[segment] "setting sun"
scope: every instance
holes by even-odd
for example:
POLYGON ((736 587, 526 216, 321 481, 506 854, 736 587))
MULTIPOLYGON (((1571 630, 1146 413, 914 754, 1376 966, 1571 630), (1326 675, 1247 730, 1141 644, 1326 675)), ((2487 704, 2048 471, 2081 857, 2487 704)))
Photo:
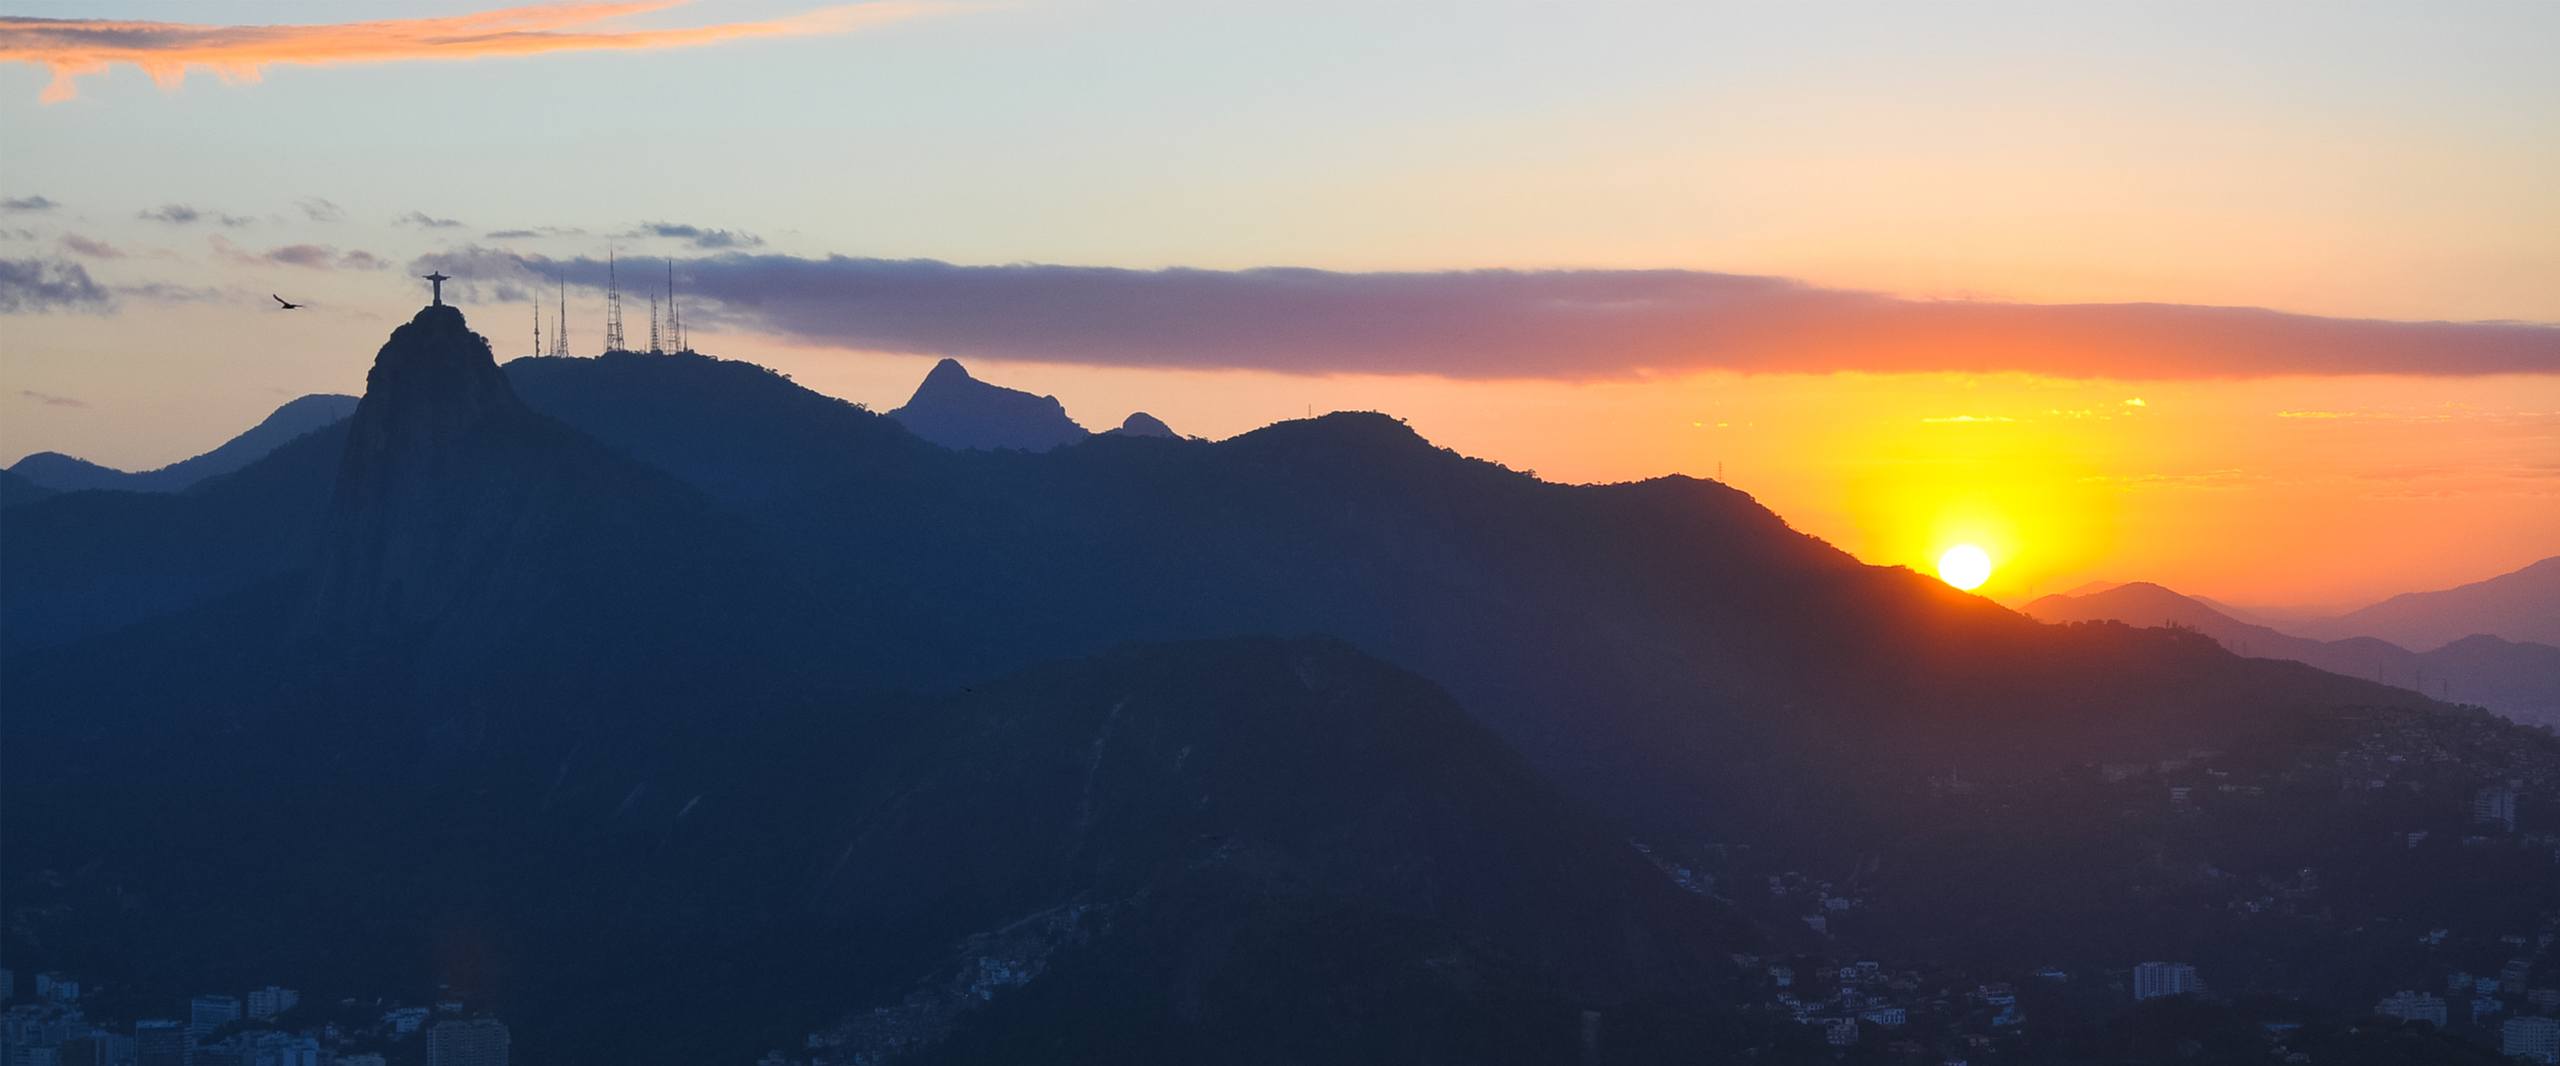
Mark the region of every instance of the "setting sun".
POLYGON ((1970 544, 1960 544, 1946 550, 1938 559, 1938 575, 1948 584, 1956 588, 1969 591, 1978 588, 1987 580, 1993 570, 1991 560, 1983 548, 1970 544))

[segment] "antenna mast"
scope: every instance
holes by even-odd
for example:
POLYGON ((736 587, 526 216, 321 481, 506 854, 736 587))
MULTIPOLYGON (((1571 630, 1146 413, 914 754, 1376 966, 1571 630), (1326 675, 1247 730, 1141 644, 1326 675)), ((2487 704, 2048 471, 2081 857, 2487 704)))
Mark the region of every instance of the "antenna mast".
POLYGON ((555 316, 554 345, 554 354, 565 357, 569 354, 566 336, 565 313, 565 271, 556 278, 558 285, 558 309, 555 316))
POLYGON ((667 309, 666 314, 670 349, 678 352, 689 352, 690 348, 685 340, 680 321, 672 269, 672 258, 666 259, 666 291, 667 309))
POLYGON ((650 295, 650 334, 649 353, 655 355, 665 354, 661 329, 659 298, 655 293, 650 295))
POLYGON ((531 354, 538 357, 545 354, 542 341, 538 297, 530 302, 532 315, 532 339, 531 354))
POLYGON ((604 351, 609 352, 621 351, 626 349, 615 269, 614 251, 609 244, 608 253, 608 288, 604 351))

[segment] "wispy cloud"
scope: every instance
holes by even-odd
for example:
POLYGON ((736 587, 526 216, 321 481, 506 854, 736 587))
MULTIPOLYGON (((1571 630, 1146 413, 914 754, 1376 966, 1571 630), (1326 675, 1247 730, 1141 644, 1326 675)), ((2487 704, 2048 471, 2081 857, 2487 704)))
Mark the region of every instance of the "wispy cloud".
MULTIPOLYGON (((1722 369, 1749 372, 2027 372, 2074 378, 2179 379, 2288 375, 2560 373, 2560 327, 2518 323, 2404 322, 2325 318, 2258 309, 2161 304, 2046 305, 1909 299, 1816 287, 1781 278, 1682 271, 1494 271, 1347 273, 1299 269, 1149 270, 1043 265, 961 266, 943 262, 731 253, 676 262, 689 311, 810 344, 853 349, 1105 366, 1254 369, 1309 374, 1363 372, 1482 379, 1599 380, 1722 369)), ((562 274, 578 285, 601 284, 601 258, 554 259, 475 247, 421 260, 456 275, 527 282, 562 274)))
POLYGON ((680 48, 741 39, 841 33, 944 9, 922 3, 875 3, 833 6, 782 18, 664 29, 615 29, 609 24, 626 17, 686 6, 686 0, 629 0, 625 2, 566 2, 529 4, 458 16, 310 25, 214 25, 104 19, 0 18, 0 60, 45 66, 52 78, 39 97, 46 104, 74 99, 78 80, 122 62, 139 68, 165 89, 177 88, 190 70, 204 69, 231 83, 255 83, 268 65, 324 65, 536 55, 559 52, 680 48))
POLYGON ((211 220, 225 227, 236 228, 254 223, 254 218, 200 209, 191 205, 173 203, 137 212, 137 218, 173 225, 190 225, 200 221, 211 220))
POLYGON ((87 258, 98 259, 116 259, 125 257, 125 253, 111 244, 74 233, 64 233, 58 241, 65 251, 87 258))
POLYGON ((41 195, 35 195, 24 197, 0 198, 0 212, 13 213, 50 211, 60 206, 59 203, 41 195))
POLYGON ((2185 473, 2148 473, 2090 476, 2079 479, 2086 483, 2113 485, 2128 489, 2224 489, 2265 482, 2269 477, 2240 468, 2221 468, 2205 471, 2185 473))
POLYGON ((58 259, 0 258, 0 313, 8 314, 71 311, 102 313, 115 306, 111 293, 91 278, 85 268, 76 263, 58 259))
POLYGON ((395 224, 416 226, 435 229, 460 228, 465 224, 459 220, 431 216, 422 211, 413 210, 395 219, 395 224))
POLYGON ((20 397, 45 406, 72 408, 86 408, 90 406, 86 401, 74 397, 54 394, 28 389, 21 389, 17 391, 20 397))
POLYGON ((761 247, 765 242, 761 237, 746 232, 702 227, 689 224, 658 222, 644 222, 622 236, 631 237, 654 237, 681 240, 695 248, 705 250, 723 250, 761 247))
POLYGON ((297 201, 297 205, 311 221, 324 223, 340 221, 345 217, 343 207, 327 199, 318 197, 311 197, 297 201))
POLYGON ((542 227, 504 229, 489 232, 485 235, 487 239, 497 240, 514 239, 529 239, 574 236, 583 236, 587 232, 582 228, 570 227, 540 226, 542 227))
POLYGON ((304 243, 285 245, 259 252, 249 251, 217 236, 211 239, 216 253, 229 261, 252 265, 278 265, 311 269, 352 269, 375 270, 387 268, 390 262, 365 250, 355 249, 342 251, 334 246, 304 243))
POLYGON ((161 303, 214 303, 237 302, 257 304, 263 309, 266 297, 260 292, 234 288, 195 286, 166 282, 146 282, 113 286, 116 297, 126 297, 161 303))
POLYGON ((2447 422, 2462 417, 2462 413, 2453 411, 2405 412, 2374 410, 2355 410, 2343 411, 2309 409, 2278 411, 2276 418, 2301 421, 2404 422, 2447 422))
POLYGON ((1918 420, 1925 424, 1985 424, 2014 423, 2018 419, 2008 416, 1962 414, 1951 416, 1933 416, 1923 417, 1918 420))

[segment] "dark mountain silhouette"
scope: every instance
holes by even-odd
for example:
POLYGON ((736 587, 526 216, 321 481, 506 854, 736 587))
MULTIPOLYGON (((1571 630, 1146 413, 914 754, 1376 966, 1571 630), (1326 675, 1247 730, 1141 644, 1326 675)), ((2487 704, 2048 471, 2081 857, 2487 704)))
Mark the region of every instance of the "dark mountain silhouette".
POLYGON ((2176 625, 2202 633, 2239 655, 2299 661, 2338 674, 2369 679, 2454 701, 2479 705, 2519 721, 2560 725, 2560 647, 2476 635, 2423 654, 2370 637, 2333 641, 2312 640, 2232 618, 2207 603, 2148 582, 2134 582, 2091 594, 2046 596, 2025 606, 2024 611, 2037 618, 2060 622, 2113 620, 2141 626, 2176 625))
POLYGON ((2450 589, 2403 594, 2325 621, 2302 623, 2303 632, 2326 637, 2370 636, 2412 648, 2430 649, 2479 633, 2514 641, 2560 645, 2560 557, 2552 557, 2502 575, 2450 589))
MULTIPOLYGON (((175 497, 99 493, 54 501, 29 529, 120 523, 108 506, 155 507, 151 528, 265 518, 314 530, 290 560, 197 597, 7 671, 9 717, 11 884, 35 870, 83 870, 72 883, 37 878, 77 906, 147 886, 161 902, 118 926, 152 948, 95 965, 173 982, 252 959, 369 988, 411 979, 383 960, 432 961, 459 904, 478 951, 546 966, 475 976, 470 992, 518 1017, 521 1041, 624 1061, 694 1062, 847 1020, 846 1009, 880 1001, 928 1037, 1004 1043, 1074 1033, 1093 1057, 1132 1047, 1289 1048, 1336 1058, 1388 1041, 1431 1060, 1529 1061, 1571 1052, 1580 1009, 1696 1013, 1732 978, 1723 911, 1672 882, 1424 683, 1333 643, 1261 641, 1125 651, 929 703, 879 695, 834 702, 790 662, 813 653, 789 594, 756 579, 754 533, 708 516, 704 497, 527 408, 454 309, 434 306, 392 334, 354 419, 236 477, 175 497), (1075 975, 981 1022, 974 995, 937 999, 950 967, 1016 951, 1075 975), (251 875, 167 882, 148 861, 249 824, 292 828, 251 875), (1165 1009, 1059 1025, 1084 996, 1152 988, 1165 1009), (305 929, 380 929, 392 951, 351 955, 305 929), (240 487, 257 478, 315 485, 292 514, 240 487), (717 562, 713 588, 669 580, 684 555, 717 562), (757 974, 699 986, 746 943, 757 974), (1421 1032, 1397 1020, 1409 1010, 1452 1019, 1421 1032), (335 439, 328 477, 302 453, 335 439)), ((872 428, 887 457, 956 461, 872 415, 826 401, 809 407, 872 428)), ((770 378, 744 365, 692 359, 684 369, 711 382, 770 378)), ((903 659, 895 645, 850 656, 903 659)))
POLYGON ((35 484, 58 492, 103 489, 142 492, 178 492, 211 477, 239 470, 295 439, 348 417, 357 408, 357 397, 315 393, 287 402, 253 427, 206 453, 150 471, 126 472, 54 452, 40 452, 24 457, 9 470, 35 484))
POLYGON ((748 528, 681 483, 525 406, 458 309, 437 304, 397 329, 376 357, 363 401, 349 423, 294 633, 345 654, 369 656, 376 671, 398 663, 439 688, 459 688, 499 675, 550 684, 574 676, 590 695, 671 681, 667 676, 749 661, 800 676, 798 667, 777 667, 868 632, 863 625, 827 633, 805 625, 811 604, 748 528), (549 660, 529 670, 527 655, 549 660))
MULTIPOLYGON (((0 605, 13 646, 0 679, 5 887, 49 952, 176 990, 300 973, 320 988, 459 987, 521 1023, 526 1058, 690 1062, 737 1058, 830 1027, 848 1041, 924 1036, 953 1059, 1554 1061, 1584 1008, 1638 1021, 1633 1034, 1715 1024, 1724 919, 1643 858, 1739 849, 1848 867, 1924 828, 1928 780, 2015 781, 2240 745, 2281 748, 2342 705, 2433 712, 2418 695, 2289 663, 2237 657, 2196 634, 2105 623, 2046 626, 1907 570, 1864 566, 1714 481, 1561 486, 1437 448, 1386 415, 1333 414, 1216 442, 1092 436, 1045 451, 953 449, 756 367, 695 356, 520 360, 501 371, 454 308, 428 307, 384 344, 357 416, 183 494, 71 493, 0 509, 0 605)), ((2023 898, 2002 922, 2048 921, 2057 903, 2023 898)), ((2103 852, 2108 818, 2059 828, 2103 852)))
POLYGON ((11 506, 0 529, 9 548, 0 552, 0 646, 15 650, 61 644, 215 601, 309 565, 317 546, 346 436, 343 421, 297 438, 239 472, 212 478, 180 493, 75 492, 51 495, 31 505, 11 506))
POLYGON ((77 491, 124 488, 135 475, 61 453, 48 451, 29 454, 8 468, 11 474, 50 491, 77 491))
POLYGON ((0 470, 0 508, 42 499, 55 494, 55 490, 45 487, 11 471, 0 470))
POLYGON ((934 366, 907 403, 888 414, 916 435, 943 447, 957 449, 1043 451, 1087 437, 1088 432, 1069 418, 1058 400, 982 382, 972 377, 958 361, 946 358, 934 366))
POLYGON ((1143 411, 1130 414, 1120 426, 1107 432, 1115 435, 1178 439, 1179 435, 1172 430, 1170 426, 1154 416, 1143 411))
MULTIPOLYGON (((1386 416, 1348 414, 1281 424, 1224 442, 1141 442, 1107 435, 1043 454, 941 450, 918 441, 896 422, 811 393, 759 368, 698 357, 520 360, 508 373, 527 403, 578 430, 547 445, 542 430, 511 431, 506 449, 562 456, 539 478, 479 460, 450 466, 490 471, 478 495, 387 502, 429 522, 544 532, 545 555, 459 549, 401 578, 397 594, 373 585, 347 595, 560 602, 564 575, 578 572, 603 626, 682 627, 682 615, 629 575, 682 574, 743 620, 699 631, 740 645, 835 640, 826 662, 850 683, 942 686, 1135 641, 1262 633, 1331 633, 1431 677, 1546 771, 1616 813, 1669 825, 1817 823, 1836 834, 1892 817, 1892 806, 1852 785, 1805 804, 1786 782, 1842 732, 1906 765, 2010 776, 2120 748, 2169 752, 2208 742, 2266 708, 2413 697, 2207 653, 2167 636, 2047 628, 1904 569, 1870 567, 1803 535, 1731 488, 1681 477, 1615 486, 1557 486, 1435 448, 1386 416), (522 505, 606 521, 652 469, 675 475, 745 526, 715 535, 664 533, 718 518, 687 502, 688 523, 616 519, 612 528, 492 519, 522 505), (716 590, 732 558, 772 558, 823 625, 716 590), (582 539, 590 549, 648 545, 619 576, 603 561, 568 567, 582 539), (432 588, 473 552, 490 560, 478 593, 432 588), (635 463, 607 468, 588 436, 635 463)), ((67 552, 76 566, 13 550, 0 569, 49 597, 10 597, 12 632, 94 631, 243 584, 231 552, 208 552, 151 580, 151 596, 78 598, 123 580, 112 551, 67 552)), ((143 536, 121 522, 45 503, 11 509, 13 530, 117 524, 88 542, 143 536)), ((532 630, 509 610, 486 622, 447 620, 444 634, 532 630)), ((282 544, 309 532, 230 508, 231 521, 278 523, 265 539, 282 544)), ((342 546, 336 565, 371 566, 342 546)))

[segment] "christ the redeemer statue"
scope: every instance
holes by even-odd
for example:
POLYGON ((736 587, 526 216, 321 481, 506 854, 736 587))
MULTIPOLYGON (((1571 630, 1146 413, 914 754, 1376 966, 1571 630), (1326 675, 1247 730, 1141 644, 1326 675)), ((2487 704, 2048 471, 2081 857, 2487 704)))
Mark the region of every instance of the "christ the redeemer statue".
POLYGON ((442 306, 441 293, 441 286, 443 282, 451 279, 439 271, 420 277, 430 281, 433 287, 433 305, 442 306))

